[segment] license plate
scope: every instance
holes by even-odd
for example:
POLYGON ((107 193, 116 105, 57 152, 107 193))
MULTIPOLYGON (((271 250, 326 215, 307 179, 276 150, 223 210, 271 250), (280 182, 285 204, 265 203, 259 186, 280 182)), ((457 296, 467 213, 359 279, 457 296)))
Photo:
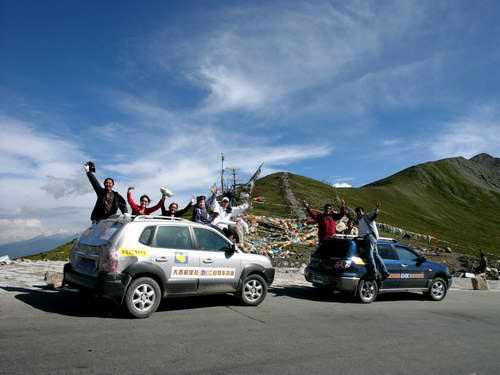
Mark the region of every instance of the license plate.
POLYGON ((78 268, 83 271, 89 272, 93 272, 95 269, 95 261, 92 259, 85 258, 81 258, 78 263, 78 268))
POLYGON ((325 282, 325 281, 323 277, 319 275, 312 275, 312 282, 322 284, 326 283, 325 282))

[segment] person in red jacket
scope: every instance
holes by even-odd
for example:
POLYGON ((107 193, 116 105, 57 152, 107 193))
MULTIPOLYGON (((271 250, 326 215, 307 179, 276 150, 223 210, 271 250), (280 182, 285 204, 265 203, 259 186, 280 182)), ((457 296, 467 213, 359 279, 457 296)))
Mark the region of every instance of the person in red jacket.
POLYGON ((150 198, 146 195, 142 195, 140 198, 140 205, 137 205, 133 199, 131 191, 134 190, 134 187, 129 187, 127 193, 127 198, 128 202, 131 207, 132 211, 132 215, 149 215, 163 206, 166 195, 162 190, 162 197, 156 205, 152 207, 147 207, 150 202, 150 198))
POLYGON ((309 215, 318 225, 318 239, 319 243, 320 243, 336 234, 336 221, 342 218, 346 213, 346 207, 345 202, 346 201, 342 200, 340 213, 334 212, 332 204, 325 204, 323 212, 321 212, 311 209, 306 201, 303 202, 306 209, 309 215))

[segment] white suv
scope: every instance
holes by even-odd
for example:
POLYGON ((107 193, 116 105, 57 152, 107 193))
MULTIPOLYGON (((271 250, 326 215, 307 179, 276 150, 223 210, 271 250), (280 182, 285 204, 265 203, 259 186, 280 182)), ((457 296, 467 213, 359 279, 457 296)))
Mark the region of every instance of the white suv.
POLYGON ((235 293, 245 305, 258 305, 264 300, 268 287, 273 281, 275 271, 268 257, 243 253, 229 240, 214 228, 182 219, 157 216, 141 216, 115 215, 88 228, 74 245, 70 255, 70 262, 64 266, 64 282, 68 285, 76 288, 85 293, 92 293, 112 299, 119 304, 123 304, 131 315, 138 318, 149 317, 158 307, 161 299, 166 297, 228 293, 235 293))

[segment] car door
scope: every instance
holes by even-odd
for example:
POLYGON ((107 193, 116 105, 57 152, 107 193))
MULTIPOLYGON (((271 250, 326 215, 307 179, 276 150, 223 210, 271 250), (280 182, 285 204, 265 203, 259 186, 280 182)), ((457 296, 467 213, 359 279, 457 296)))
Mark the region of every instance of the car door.
POLYGON ((196 240, 196 245, 200 258, 199 293, 205 294, 231 292, 235 291, 241 274, 241 259, 237 250, 232 250, 232 244, 215 229, 194 227, 193 228, 196 240))
POLYGON ((188 225, 158 225, 155 235, 150 246, 155 250, 151 260, 163 269, 167 278, 167 284, 166 288, 168 294, 188 294, 195 293, 198 288, 198 269, 200 261, 198 251, 195 250, 191 233, 188 225))
POLYGON ((383 260, 386 267, 390 275, 388 278, 383 281, 382 286, 383 289, 394 289, 400 287, 400 271, 401 269, 397 254, 392 244, 388 243, 378 243, 377 247, 379 254, 383 260))
POLYGON ((396 245, 395 248, 397 252, 399 259, 401 267, 401 275, 400 288, 425 288, 427 285, 427 281, 425 277, 425 268, 420 260, 420 257, 414 251, 407 247, 400 245, 396 245))

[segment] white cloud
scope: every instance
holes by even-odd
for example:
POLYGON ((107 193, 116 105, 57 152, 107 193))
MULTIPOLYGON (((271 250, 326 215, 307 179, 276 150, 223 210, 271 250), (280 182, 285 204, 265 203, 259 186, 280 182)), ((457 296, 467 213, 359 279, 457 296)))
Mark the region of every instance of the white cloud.
POLYGON ((430 139, 431 142, 429 146, 432 153, 439 158, 458 156, 469 158, 475 155, 483 152, 495 155, 500 155, 500 106, 490 105, 481 105, 468 113, 444 125, 438 135, 430 139))
POLYGON ((336 182, 338 183, 333 183, 332 186, 338 188, 352 188, 352 185, 348 183, 344 182, 336 182))
POLYGON ((29 218, 27 219, 0 219, 0 225, 2 229, 0 232, 0 244, 8 243, 17 241, 26 240, 45 233, 40 220, 35 218, 29 218))
MULTIPOLYGON (((415 36, 430 32, 422 27, 432 13, 421 2, 396 2, 386 6, 376 6, 366 1, 357 1, 346 3, 325 2, 308 3, 272 2, 265 6, 239 6, 224 10, 223 14, 212 14, 206 18, 210 26, 209 30, 186 40, 173 39, 168 29, 154 40, 152 51, 155 60, 170 72, 174 71, 173 66, 183 68, 185 77, 207 91, 207 97, 201 102, 209 112, 222 112, 230 110, 247 110, 259 113, 272 113, 283 104, 289 110, 300 110, 303 104, 299 107, 293 107, 294 97, 305 92, 316 100, 324 95, 325 90, 341 96, 345 88, 355 90, 357 97, 350 96, 363 104, 369 95, 371 100, 381 99, 385 104, 394 106, 401 102, 407 103, 419 94, 412 85, 397 81, 402 76, 417 78, 420 70, 412 66, 414 61, 408 58, 400 60, 394 58, 392 47, 408 48, 401 40, 407 35, 415 36), (385 84, 383 79, 374 82, 371 75, 385 69, 384 76, 391 78, 392 82, 385 84), (379 60, 386 57, 395 62, 381 64, 379 60), (350 88, 348 82, 357 82, 355 87, 350 88), (362 88, 373 88, 365 94, 362 88)), ((325 103, 324 108, 346 111, 344 106, 330 103, 325 103)), ((433 56, 430 50, 418 59, 425 60, 433 56)))

